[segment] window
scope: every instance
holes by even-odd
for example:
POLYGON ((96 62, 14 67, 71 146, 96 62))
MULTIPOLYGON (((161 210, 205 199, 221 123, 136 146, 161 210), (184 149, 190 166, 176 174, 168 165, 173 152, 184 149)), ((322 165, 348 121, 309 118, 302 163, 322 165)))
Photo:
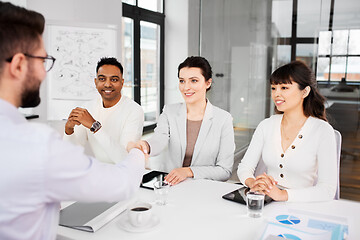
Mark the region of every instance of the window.
POLYGON ((158 0, 146 1, 136 1, 129 1, 123 2, 123 16, 122 21, 123 28, 122 39, 123 43, 122 60, 125 68, 124 73, 125 82, 123 91, 125 95, 130 97, 140 104, 143 108, 145 116, 145 130, 154 129, 157 119, 164 104, 164 22, 165 16, 163 13, 163 1, 158 0))
MULTIPOLYGON (((300 0, 273 0, 272 18, 273 26, 273 30, 277 44, 275 53, 277 58, 276 67, 288 62, 295 60, 299 60, 303 61, 316 72, 317 80, 321 82, 336 82, 341 81, 344 77, 345 81, 359 83, 360 81, 360 69, 358 68, 360 61, 360 29, 349 29, 341 30, 341 26, 349 20, 341 20, 334 12, 344 11, 344 9, 337 7, 334 0, 327 0, 316 2, 312 5, 310 0, 298 1, 300 0), (287 11, 282 10, 292 7, 292 17, 290 18, 287 11), (317 29, 325 29, 318 33, 317 29), (293 20, 290 27, 289 19, 293 20)), ((348 18, 349 13, 345 12, 342 17, 348 18)))
POLYGON ((355 43, 360 41, 360 30, 356 29, 351 30, 342 30, 326 31, 320 32, 319 37, 318 63, 317 70, 317 81, 326 81, 330 82, 335 81, 341 81, 342 78, 349 82, 360 82, 360 71, 359 67, 360 61, 360 47, 355 43))

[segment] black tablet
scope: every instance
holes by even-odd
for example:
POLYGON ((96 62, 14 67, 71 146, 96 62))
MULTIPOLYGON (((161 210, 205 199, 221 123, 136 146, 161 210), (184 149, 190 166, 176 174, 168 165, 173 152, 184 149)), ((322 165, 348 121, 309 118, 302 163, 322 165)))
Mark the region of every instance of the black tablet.
MULTIPOLYGON (((243 187, 236 190, 222 196, 224 199, 240 203, 246 205, 246 195, 250 190, 250 188, 244 187, 243 187)), ((265 194, 264 205, 265 205, 274 200, 265 194)))
POLYGON ((142 182, 140 186, 141 187, 149 189, 154 189, 154 185, 153 184, 157 181, 164 180, 165 177, 168 173, 163 172, 159 171, 151 171, 143 176, 142 182))

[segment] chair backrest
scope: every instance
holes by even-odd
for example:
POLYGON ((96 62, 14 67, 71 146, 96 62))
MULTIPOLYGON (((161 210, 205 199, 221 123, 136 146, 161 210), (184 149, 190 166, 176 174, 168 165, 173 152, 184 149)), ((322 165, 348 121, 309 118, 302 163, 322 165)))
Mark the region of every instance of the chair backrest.
MULTIPOLYGON (((337 188, 336 193, 334 199, 337 200, 340 198, 340 161, 341 151, 342 137, 339 131, 335 130, 334 129, 337 151, 337 188)), ((267 172, 267 170, 266 166, 261 158, 255 170, 255 177, 262 174, 262 173, 267 172)))
POLYGON ((334 199, 337 200, 340 198, 340 161, 341 153, 342 137, 340 132, 336 130, 334 130, 335 134, 335 136, 337 147, 337 190, 334 199))

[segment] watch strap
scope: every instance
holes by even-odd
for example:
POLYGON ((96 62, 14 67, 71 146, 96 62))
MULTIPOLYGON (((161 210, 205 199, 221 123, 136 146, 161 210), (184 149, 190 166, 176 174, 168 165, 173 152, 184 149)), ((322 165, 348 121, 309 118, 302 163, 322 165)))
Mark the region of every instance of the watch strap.
POLYGON ((101 123, 99 121, 95 121, 92 125, 90 129, 90 131, 94 133, 98 131, 101 127, 101 123))

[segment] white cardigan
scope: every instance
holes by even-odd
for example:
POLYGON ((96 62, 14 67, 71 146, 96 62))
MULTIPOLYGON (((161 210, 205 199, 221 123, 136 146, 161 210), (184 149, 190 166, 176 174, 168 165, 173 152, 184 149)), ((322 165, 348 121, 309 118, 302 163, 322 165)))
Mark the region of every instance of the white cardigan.
MULTIPOLYGON (((234 133, 232 120, 232 116, 227 112, 214 106, 208 101, 197 140, 196 141, 190 167, 194 175, 194 178, 205 178, 214 180, 225 181, 229 179, 231 174, 234 158, 235 143, 234 142, 234 133)), ((153 136, 148 141, 150 148, 150 156, 155 156, 159 154, 168 146, 168 155, 165 162, 162 163, 161 170, 169 172, 175 168, 182 167, 186 149, 186 128, 187 112, 185 103, 165 105, 163 112, 160 116, 153 136)))
POLYGON ((288 196, 288 201, 297 202, 324 201, 333 199, 336 191, 337 183, 337 163, 336 144, 334 130, 327 122, 313 117, 309 117, 293 142, 285 152, 282 150, 281 141, 281 132, 280 128, 283 115, 279 114, 264 120, 259 124, 254 134, 248 149, 238 168, 237 174, 243 184, 247 178, 254 177, 254 172, 258 162, 262 158, 267 168, 267 174, 275 178, 278 184, 287 188, 288 196))
POLYGON ((94 134, 87 128, 81 125, 79 126, 75 126, 74 133, 71 135, 64 134, 64 140, 67 140, 75 144, 84 146, 88 141, 96 159, 106 163, 117 163, 124 159, 127 155, 126 147, 129 141, 137 142, 141 138, 143 129, 144 117, 142 107, 132 100, 125 96, 122 96, 118 103, 112 107, 108 108, 103 107, 102 99, 100 97, 88 104, 87 109, 94 119, 98 121, 102 124, 102 128, 94 134))

